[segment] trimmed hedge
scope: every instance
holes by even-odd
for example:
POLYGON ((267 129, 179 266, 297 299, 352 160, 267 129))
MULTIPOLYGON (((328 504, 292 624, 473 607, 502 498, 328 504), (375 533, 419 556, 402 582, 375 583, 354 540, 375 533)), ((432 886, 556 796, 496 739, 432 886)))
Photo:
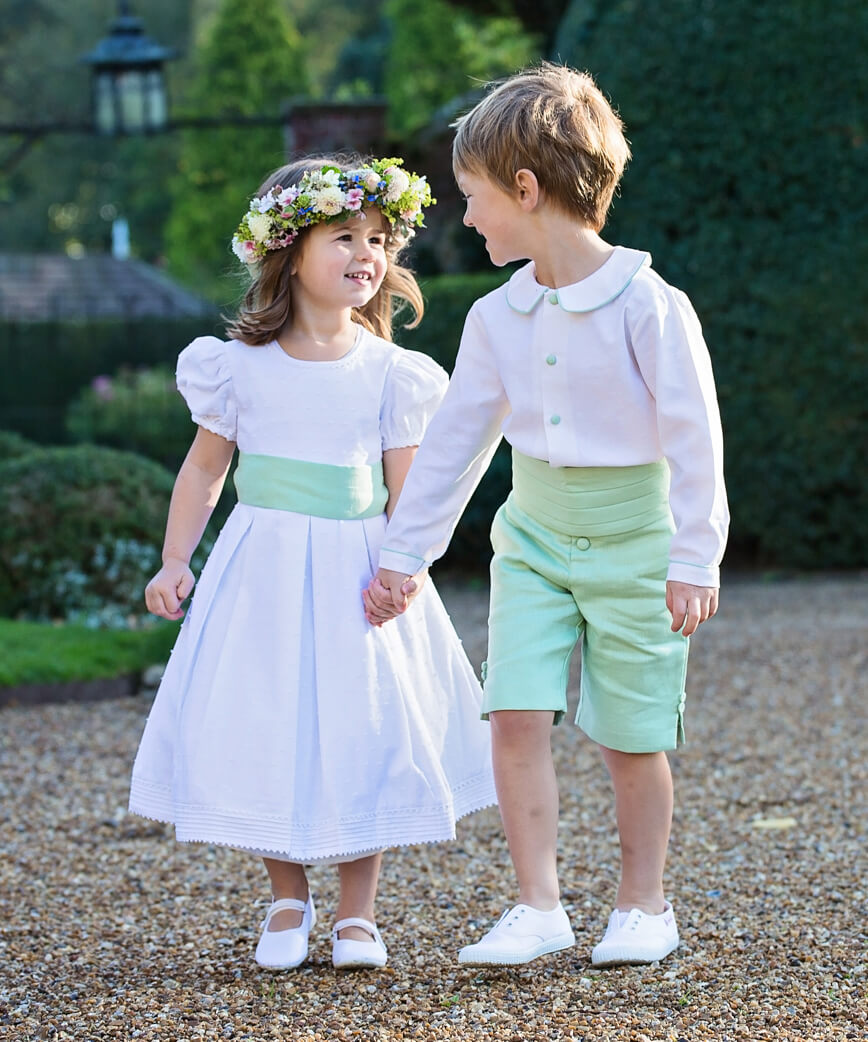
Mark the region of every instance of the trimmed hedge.
POLYGON ((120 368, 167 364, 173 368, 179 351, 196 336, 210 334, 222 335, 222 325, 216 315, 212 324, 202 317, 171 320, 163 319, 91 322, 0 323, 0 370, 5 375, 0 384, 0 427, 15 431, 43 444, 58 444, 66 441, 65 412, 72 399, 98 376, 115 374, 120 368))
POLYGON ((868 156, 864 98, 868 97, 868 6, 861 0, 722 0, 600 3, 572 0, 555 51, 572 66, 590 69, 622 114, 634 154, 606 233, 608 239, 651 251, 658 272, 689 294, 702 320, 714 363, 725 432, 727 480, 733 517, 729 561, 803 568, 847 568, 868 566, 868 490, 864 460, 868 443, 868 317, 862 286, 868 265, 868 156))

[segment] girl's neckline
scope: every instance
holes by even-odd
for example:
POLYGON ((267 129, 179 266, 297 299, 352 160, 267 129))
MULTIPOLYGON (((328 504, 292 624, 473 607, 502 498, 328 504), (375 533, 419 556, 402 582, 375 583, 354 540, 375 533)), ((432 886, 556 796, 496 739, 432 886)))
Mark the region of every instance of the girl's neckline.
POLYGON ((329 367, 339 366, 346 363, 357 350, 360 344, 364 330, 363 326, 357 323, 353 323, 356 328, 355 336, 351 346, 340 358, 323 360, 313 359, 302 359, 292 355, 285 351, 276 338, 270 342, 269 346, 275 350, 288 362, 296 366, 306 366, 329 367))

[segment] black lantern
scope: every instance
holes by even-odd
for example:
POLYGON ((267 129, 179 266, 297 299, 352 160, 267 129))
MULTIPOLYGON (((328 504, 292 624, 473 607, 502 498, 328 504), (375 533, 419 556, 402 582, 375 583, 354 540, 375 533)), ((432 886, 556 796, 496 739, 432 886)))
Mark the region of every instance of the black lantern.
POLYGON ((108 135, 143 134, 158 132, 166 127, 168 116, 168 107, 162 66, 165 61, 176 55, 173 49, 163 47, 144 35, 142 20, 131 13, 128 2, 119 0, 118 15, 110 27, 109 33, 82 61, 92 66, 94 124, 98 133, 108 135))

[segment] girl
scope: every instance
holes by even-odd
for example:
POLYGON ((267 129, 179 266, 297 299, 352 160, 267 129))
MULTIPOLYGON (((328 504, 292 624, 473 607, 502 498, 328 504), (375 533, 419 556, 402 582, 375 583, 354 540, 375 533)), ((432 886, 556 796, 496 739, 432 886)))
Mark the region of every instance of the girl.
POLYGON ((211 337, 196 338, 180 355, 176 377, 199 430, 177 478, 171 502, 161 568, 145 590, 149 611, 176 620, 195 582, 188 564, 222 488, 237 443, 237 502, 208 559, 151 712, 133 769, 130 810, 175 825, 178 840, 224 844, 262 855, 274 894, 256 951, 256 962, 271 969, 295 968, 305 959, 316 914, 304 866, 314 862, 338 864, 340 895, 333 932, 333 962, 336 967, 383 966, 388 958, 373 916, 382 849, 391 846, 454 838, 456 819, 495 801, 486 725, 480 720, 481 690, 438 596, 429 584, 419 599, 421 610, 384 629, 367 626, 360 610, 361 595, 373 572, 383 534, 425 426, 445 390, 447 376, 432 359, 389 342, 394 298, 410 303, 420 319, 422 298, 412 274, 396 261, 431 197, 425 179, 401 170, 401 159, 370 161, 305 160, 280 168, 265 181, 233 238, 234 252, 250 266, 253 279, 227 343, 211 337))

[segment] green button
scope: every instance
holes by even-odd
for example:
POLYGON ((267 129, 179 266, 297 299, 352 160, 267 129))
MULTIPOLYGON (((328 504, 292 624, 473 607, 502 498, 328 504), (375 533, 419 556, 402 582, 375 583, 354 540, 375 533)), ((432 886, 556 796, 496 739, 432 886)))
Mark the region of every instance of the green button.
POLYGON ((589 549, 591 544, 589 539, 586 537, 581 537, 576 540, 576 545, 578 549, 584 551, 589 549))
POLYGON ((549 303, 554 304, 558 304, 558 296, 557 292, 551 292, 548 296, 549 303))
POLYGON ((549 354, 545 360, 547 365, 552 366, 556 365, 557 359, 554 354, 549 354))
POLYGON ((557 414, 555 414, 550 417, 550 422, 554 425, 558 425, 561 421, 561 417, 557 414))

